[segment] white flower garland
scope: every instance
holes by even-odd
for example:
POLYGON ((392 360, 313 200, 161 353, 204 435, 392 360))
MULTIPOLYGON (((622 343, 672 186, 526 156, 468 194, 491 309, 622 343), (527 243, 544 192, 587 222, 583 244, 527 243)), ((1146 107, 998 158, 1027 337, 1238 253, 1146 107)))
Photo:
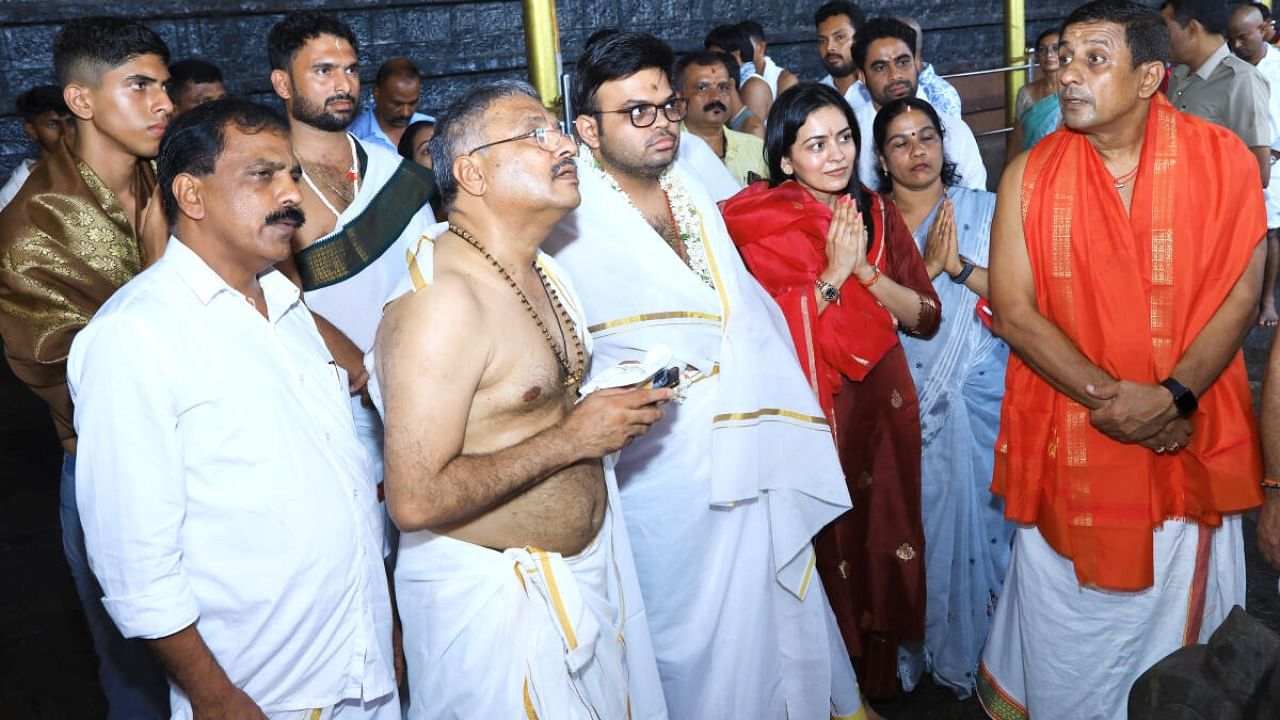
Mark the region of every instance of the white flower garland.
MULTIPOLYGON (((687 190, 669 167, 659 178, 659 186, 666 194, 672 214, 677 226, 679 239, 684 247, 690 268, 711 288, 715 287, 702 237, 702 225, 700 216, 687 190)), ((591 159, 593 168, 601 174, 612 189, 622 195, 630 207, 647 223, 643 214, 617 182, 600 164, 600 163, 584 144, 583 149, 591 159)))

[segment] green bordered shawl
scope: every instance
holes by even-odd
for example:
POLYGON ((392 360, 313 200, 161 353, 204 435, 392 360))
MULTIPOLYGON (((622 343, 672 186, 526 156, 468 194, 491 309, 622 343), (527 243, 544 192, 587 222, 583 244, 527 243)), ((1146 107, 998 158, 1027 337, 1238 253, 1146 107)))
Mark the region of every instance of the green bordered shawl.
MULTIPOLYGON (((311 291, 338 283, 354 276, 377 259, 394 244, 411 220, 429 200, 436 187, 433 173, 413 162, 402 161, 388 180, 358 215, 334 232, 295 254, 295 261, 299 271, 304 291, 311 291)), ((357 142, 356 147, 362 178, 366 173, 368 162, 367 151, 357 142)))

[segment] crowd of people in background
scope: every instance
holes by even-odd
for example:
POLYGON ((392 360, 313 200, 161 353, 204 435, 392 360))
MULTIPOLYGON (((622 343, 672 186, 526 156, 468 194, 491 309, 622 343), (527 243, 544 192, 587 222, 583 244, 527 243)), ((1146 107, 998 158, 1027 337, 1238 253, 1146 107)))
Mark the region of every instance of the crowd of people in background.
POLYGON ((67 21, 51 48, 58 85, 30 88, 16 104, 40 157, 23 162, 0 191, 0 333, 13 372, 48 404, 64 453, 60 486, 64 550, 92 634, 110 718, 638 718, 880 718, 872 706, 931 680, 998 719, 1126 718, 1135 681, 1181 647, 1207 641, 1245 596, 1241 514, 1261 507, 1257 538, 1265 558, 1280 567, 1280 353, 1269 360, 1259 433, 1240 348, 1253 325, 1276 326, 1275 282, 1280 270, 1280 38, 1265 4, 1174 0, 1152 9, 1121 0, 1090 1, 1033 41, 1036 78, 1019 92, 995 194, 958 91, 923 60, 924 31, 912 17, 868 17, 854 2, 834 0, 814 9, 813 28, 825 78, 800 78, 771 59, 764 27, 752 20, 711 28, 700 49, 678 56, 663 39, 615 27, 593 33, 574 66, 564 124, 527 83, 498 80, 458 95, 436 117, 419 112, 425 75, 407 57, 380 63, 369 108, 360 109, 362 41, 335 13, 290 12, 265 37, 270 85, 285 112, 235 96, 206 59, 171 60, 165 41, 138 21, 97 16, 67 21))

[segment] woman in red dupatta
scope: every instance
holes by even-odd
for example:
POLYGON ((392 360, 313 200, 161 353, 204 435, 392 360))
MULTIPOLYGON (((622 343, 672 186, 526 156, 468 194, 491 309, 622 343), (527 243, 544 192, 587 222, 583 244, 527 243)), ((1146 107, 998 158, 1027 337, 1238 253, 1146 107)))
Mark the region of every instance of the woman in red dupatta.
POLYGON ((892 201, 861 186, 856 177, 859 129, 854 115, 842 97, 828 86, 807 83, 795 86, 777 98, 769 115, 766 148, 770 180, 754 183, 723 203, 724 221, 751 272, 778 302, 788 321, 802 365, 831 424, 854 507, 821 531, 816 539, 817 565, 850 654, 854 658, 863 692, 874 699, 892 697, 899 689, 896 677, 898 642, 923 640, 925 607, 924 540, 920 503, 921 439, 917 398, 898 330, 921 336, 932 336, 940 322, 940 304, 913 238, 892 201))

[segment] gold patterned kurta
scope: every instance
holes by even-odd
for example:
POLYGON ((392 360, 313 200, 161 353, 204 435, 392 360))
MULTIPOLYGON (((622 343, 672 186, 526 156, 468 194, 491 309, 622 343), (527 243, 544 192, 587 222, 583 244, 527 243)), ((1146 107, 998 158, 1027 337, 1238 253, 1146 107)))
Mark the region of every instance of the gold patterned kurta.
POLYGON ((152 198, 157 185, 151 161, 138 161, 133 183, 139 211, 129 219, 117 197, 65 143, 37 164, 16 198, 0 214, 0 330, 6 357, 16 375, 49 405, 59 437, 66 447, 75 436, 72 407, 66 383, 66 360, 74 336, 115 291, 142 270, 144 263, 159 258, 168 233, 152 198), (133 228, 145 226, 141 243, 133 228))

